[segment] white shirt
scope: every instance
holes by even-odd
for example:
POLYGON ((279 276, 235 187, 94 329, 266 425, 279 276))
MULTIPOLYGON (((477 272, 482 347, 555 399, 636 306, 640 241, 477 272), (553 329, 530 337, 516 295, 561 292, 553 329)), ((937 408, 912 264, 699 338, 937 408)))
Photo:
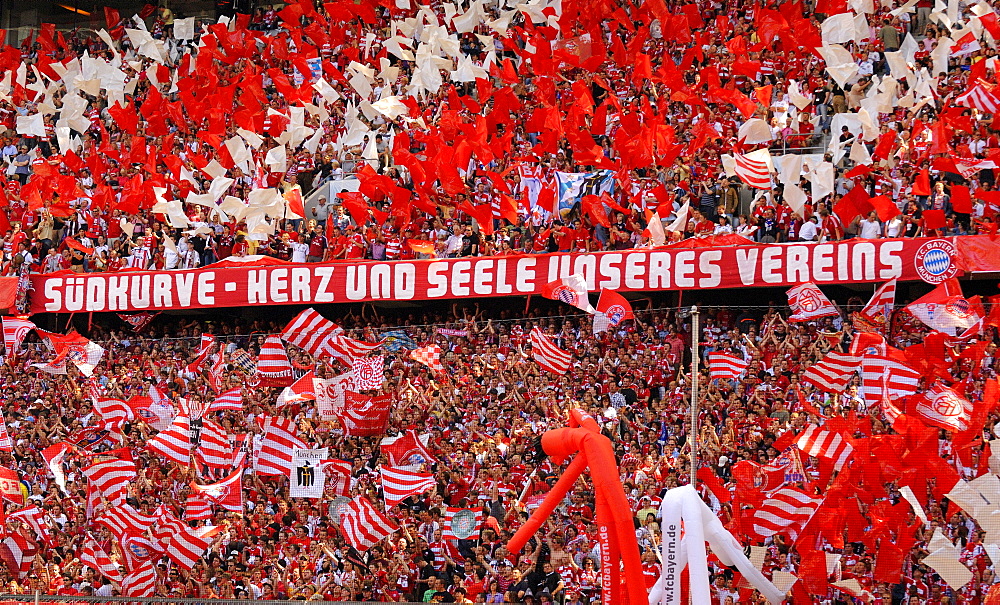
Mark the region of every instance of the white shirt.
POLYGON ((885 236, 888 238, 892 238, 899 237, 903 227, 902 221, 897 217, 895 217, 886 223, 885 236))
POLYGON ((800 228, 799 237, 801 241, 815 241, 819 231, 818 224, 811 220, 806 220, 800 228))
POLYGON ((296 263, 305 263, 309 245, 305 243, 294 242, 290 244, 291 250, 292 248, 291 262, 296 263))
POLYGON ((866 219, 861 224, 860 237, 863 239, 878 239, 881 235, 881 224, 877 221, 866 219))

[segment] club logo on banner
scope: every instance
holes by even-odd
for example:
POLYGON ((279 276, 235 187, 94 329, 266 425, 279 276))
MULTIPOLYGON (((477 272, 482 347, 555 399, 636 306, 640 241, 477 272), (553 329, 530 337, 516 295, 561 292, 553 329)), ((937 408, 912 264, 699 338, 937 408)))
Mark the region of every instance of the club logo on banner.
POLYGON ((316 398, 316 405, 322 420, 327 421, 336 420, 341 414, 345 405, 345 392, 355 390, 354 372, 350 371, 333 378, 327 379, 314 378, 314 391, 316 398))
POLYGON ((290 497, 315 498, 323 498, 325 483, 325 474, 320 467, 321 461, 328 457, 328 448, 314 449, 301 449, 295 448, 293 452, 290 474, 290 497))
POLYGON ((620 323, 625 318, 626 312, 625 308, 620 305, 613 305, 608 308, 605 314, 613 327, 620 323))
POLYGON ((454 514, 451 525, 452 533, 459 539, 469 539, 479 531, 479 519, 475 511, 467 509, 463 509, 454 514))
POLYGON ((956 276, 960 270, 954 259, 957 251, 954 245, 949 240, 933 240, 920 246, 914 257, 914 264, 917 274, 923 281, 933 284, 939 284, 956 276))

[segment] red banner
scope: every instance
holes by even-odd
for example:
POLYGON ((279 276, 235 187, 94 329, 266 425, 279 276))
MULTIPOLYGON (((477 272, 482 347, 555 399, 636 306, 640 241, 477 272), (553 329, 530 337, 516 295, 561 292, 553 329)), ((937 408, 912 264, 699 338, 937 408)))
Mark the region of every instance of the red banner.
POLYGON ((988 252, 1000 249, 988 236, 965 236, 954 238, 892 239, 720 247, 696 247, 689 239, 677 246, 581 254, 558 254, 383 262, 368 261, 321 264, 265 264, 224 262, 200 269, 179 271, 127 271, 118 273, 33 275, 30 312, 113 312, 287 304, 313 304, 383 300, 428 300, 539 294, 546 283, 574 273, 584 275, 589 290, 640 291, 788 286, 810 281, 820 285, 877 282, 895 278, 938 283, 969 267, 981 271, 1000 271, 1000 255, 988 252))

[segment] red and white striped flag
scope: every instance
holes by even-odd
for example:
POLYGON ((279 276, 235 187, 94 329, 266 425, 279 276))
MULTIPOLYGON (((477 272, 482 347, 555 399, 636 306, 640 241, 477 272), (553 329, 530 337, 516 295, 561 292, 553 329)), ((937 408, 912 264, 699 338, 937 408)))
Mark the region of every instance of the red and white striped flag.
POLYGON ((124 503, 127 495, 128 485, 137 478, 137 468, 133 461, 118 458, 114 458, 94 463, 83 469, 83 473, 87 478, 91 486, 112 506, 118 506, 124 503))
POLYGON ((261 348, 257 364, 257 373, 261 381, 261 386, 282 387, 290 385, 293 380, 293 369, 280 338, 272 335, 267 338, 261 348))
POLYGON ((202 426, 199 436, 199 442, 196 452, 197 459, 206 466, 215 469, 230 469, 233 461, 233 447, 228 435, 223 427, 210 419, 202 419, 202 426))
POLYGON ((441 527, 443 540, 449 540, 468 539, 473 536, 478 537, 484 521, 484 513, 482 508, 472 509, 467 509, 452 507, 447 507, 441 527))
POLYGON ((79 559, 82 564, 92 569, 100 575, 120 584, 124 579, 117 565, 112 561, 110 557, 99 545, 90 534, 87 534, 79 559))
POLYGON ((390 519, 376 509, 368 499, 362 496, 358 496, 341 508, 341 529, 349 544, 359 551, 365 551, 378 542, 393 534, 399 528, 390 519))
POLYGON ((140 536, 155 523, 155 517, 138 512, 128 503, 109 508, 95 517, 94 522, 106 527, 122 542, 126 536, 140 536))
POLYGON ((860 393, 865 400, 870 406, 879 404, 883 397, 893 400, 910 395, 916 392, 920 384, 921 376, 920 372, 890 355, 894 352, 901 355, 897 350, 893 349, 889 355, 866 355, 862 361, 862 382, 860 393))
POLYGON ((215 393, 221 393, 224 383, 226 362, 224 352, 220 351, 213 356, 214 362, 209 372, 208 380, 209 384, 215 393))
POLYGON ((870 300, 860 312, 861 316, 871 322, 883 325, 887 324, 891 316, 895 302, 895 296, 897 283, 897 279, 892 279, 881 286, 877 289, 870 300))
POLYGON ((802 382, 810 384, 825 392, 832 393, 839 393, 845 390, 848 383, 861 367, 861 358, 830 350, 821 361, 810 366, 802 375, 802 382))
POLYGON ((808 321, 824 317, 840 315, 838 310, 814 283, 808 282, 794 287, 787 291, 788 301, 793 313, 787 320, 791 322, 808 321))
POLYGON ((723 352, 713 352, 708 354, 708 362, 711 379, 721 379, 738 380, 744 373, 749 365, 748 361, 738 356, 723 352))
POLYGON ((734 153, 733 157, 735 164, 733 168, 736 175, 745 183, 751 187, 758 189, 771 189, 773 185, 770 172, 770 155, 767 149, 763 149, 746 154, 734 153))
POLYGON ((0 451, 14 451, 13 442, 7 429, 4 417, 0 413, 0 451))
POLYGON ((380 469, 386 510, 412 495, 420 494, 435 487, 437 483, 432 474, 410 470, 405 467, 396 467, 381 465, 380 469))
POLYGON ((16 354, 27 334, 36 327, 34 323, 24 318, 8 317, 2 317, 2 327, 4 343, 7 356, 12 357, 16 354))
POLYGON ((13 533, 6 537, 0 545, 0 558, 6 565, 10 573, 20 580, 25 578, 32 570, 37 548, 34 544, 18 533, 13 533))
POLYGON ((352 360, 352 366, 355 388, 360 391, 381 389, 384 379, 384 370, 385 366, 384 355, 369 357, 357 357, 352 360))
POLYGON ((126 576, 122 581, 120 591, 122 596, 129 597, 153 597, 155 594, 155 587, 157 579, 155 568, 152 562, 147 560, 131 573, 126 576))
POLYGON ((188 496, 185 502, 184 518, 186 521, 199 520, 206 520, 211 519, 213 515, 212 510, 212 504, 205 498, 196 492, 192 491, 188 496))
POLYGON ((303 349, 315 358, 326 351, 325 346, 327 339, 343 331, 338 325, 326 319, 311 307, 297 315, 284 329, 281 334, 282 339, 291 344, 303 349))
POLYGON ((176 532, 186 527, 184 523, 174 515, 166 505, 161 503, 154 512, 156 518, 151 534, 154 539, 161 549, 165 549, 172 535, 176 532))
POLYGON ((146 449, 159 454, 165 458, 180 465, 188 465, 190 461, 191 447, 191 438, 190 421, 187 415, 178 414, 167 429, 159 433, 147 442, 146 449))
POLYGON ((940 383, 936 383, 928 390, 914 398, 916 402, 908 402, 908 410, 912 409, 914 414, 922 420, 927 425, 945 429, 954 432, 961 432, 968 429, 973 410, 973 404, 954 390, 940 383))
POLYGON ((15 519, 22 521, 31 527, 42 542, 46 545, 53 548, 57 546, 47 521, 45 519, 41 510, 33 504, 11 513, 7 516, 8 520, 15 519))
POLYGON ((237 468, 233 473, 217 483, 204 485, 191 484, 192 491, 210 502, 220 506, 227 511, 236 512, 243 512, 242 489, 242 482, 243 468, 237 468))
POLYGON ((328 338, 325 344, 325 352, 350 364, 354 360, 358 358, 363 358, 369 353, 383 344, 383 342, 372 343, 359 340, 348 337, 341 334, 335 334, 328 338))
POLYGON ((243 411, 243 404, 242 387, 237 387, 218 395, 208 407, 205 413, 210 413, 228 410, 239 411, 243 411))
POLYGON ((955 97, 956 105, 973 108, 986 113, 997 113, 1000 108, 1000 97, 983 86, 979 84, 975 84, 962 95, 955 97))
POLYGON ((532 345, 532 355, 535 361, 545 370, 556 374, 563 375, 568 371, 572 361, 572 356, 559 348, 536 326, 530 333, 529 337, 532 345))
POLYGON ((107 428, 120 428, 123 423, 135 421, 135 414, 133 409, 125 402, 120 400, 101 397, 95 400, 93 406, 94 411, 101 419, 101 423, 107 428))
POLYGON ((281 417, 270 417, 265 420, 264 431, 261 441, 261 448, 258 455, 255 468, 258 474, 265 475, 277 475, 288 476, 292 467, 292 455, 294 449, 307 449, 307 445, 296 435, 295 421, 281 417))
POLYGON ((823 501, 821 497, 812 497, 803 490, 790 486, 786 486, 774 492, 755 512, 753 516, 753 524, 754 530, 762 539, 781 533, 787 534, 794 539, 810 520, 823 501))
POLYGON ((313 400, 316 398, 314 385, 315 373, 311 370, 304 375, 288 387, 284 388, 277 398, 277 406, 280 408, 297 403, 313 400))
POLYGON ((800 434, 796 442, 797 447, 804 453, 810 456, 826 458, 833 461, 836 470, 840 470, 849 459, 853 452, 853 446, 850 440, 839 433, 824 429, 814 424, 810 424, 804 432, 800 434))
POLYGON ((444 372, 444 367, 440 361, 440 357, 442 350, 440 346, 435 344, 431 344, 411 351, 410 356, 416 361, 425 365, 435 372, 444 372))
POLYGON ((179 566, 190 571, 211 545, 215 536, 224 528, 209 526, 203 526, 195 528, 186 527, 172 536, 166 550, 167 556, 179 566))

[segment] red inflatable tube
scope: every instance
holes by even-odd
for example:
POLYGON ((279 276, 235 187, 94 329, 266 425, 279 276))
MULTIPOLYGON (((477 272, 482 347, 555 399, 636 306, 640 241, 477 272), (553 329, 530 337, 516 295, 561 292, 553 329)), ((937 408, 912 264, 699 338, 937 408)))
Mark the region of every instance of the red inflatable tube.
POLYGON ((602 555, 601 569, 605 603, 639 605, 648 602, 630 506, 625 496, 610 440, 601 434, 598 423, 590 416, 578 410, 572 410, 569 421, 570 427, 547 431, 542 438, 542 449, 558 463, 577 453, 576 457, 536 511, 508 543, 508 551, 518 552, 561 502, 585 468, 589 467, 595 491, 596 514, 602 555))

